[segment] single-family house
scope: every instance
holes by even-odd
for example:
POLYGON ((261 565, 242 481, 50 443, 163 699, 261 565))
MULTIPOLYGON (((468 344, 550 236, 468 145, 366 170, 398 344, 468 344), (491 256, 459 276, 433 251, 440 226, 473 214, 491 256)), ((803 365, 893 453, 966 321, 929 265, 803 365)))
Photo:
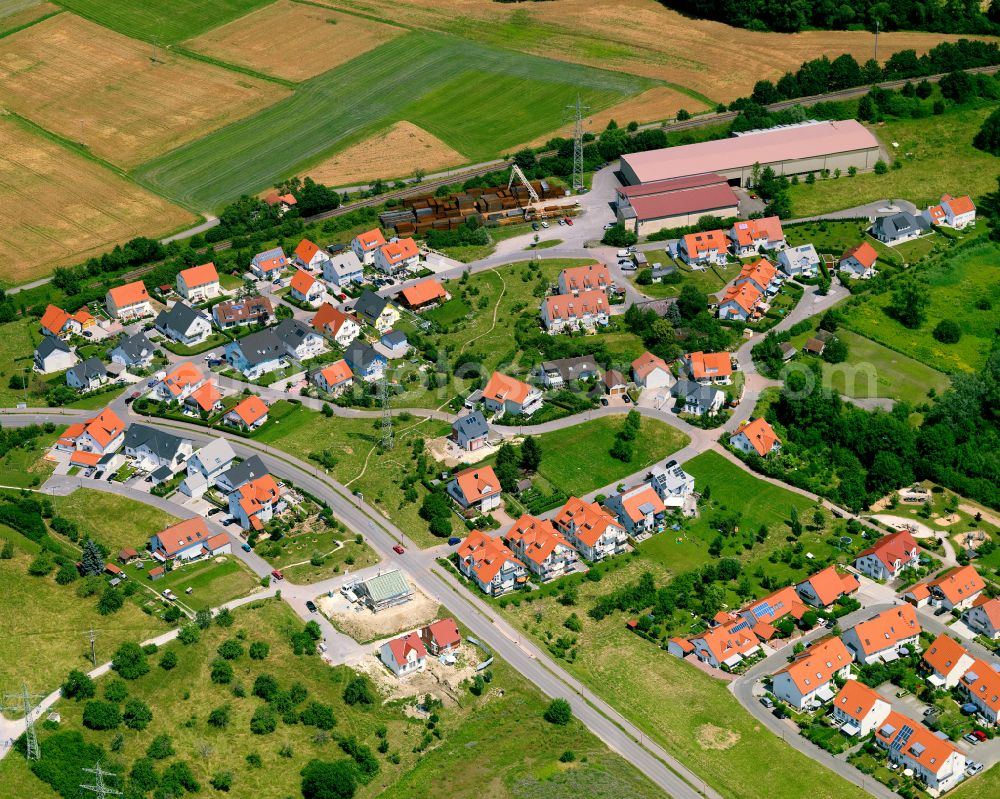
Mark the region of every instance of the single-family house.
POLYGON ((678 657, 682 657, 691 652, 701 661, 715 668, 733 668, 745 658, 761 651, 761 642, 746 622, 740 620, 735 622, 731 621, 714 627, 685 641, 681 639, 672 639, 668 645, 668 651, 678 657))
POLYGON ((772 682, 772 693, 798 710, 811 709, 833 699, 837 688, 833 678, 847 678, 853 658, 839 637, 831 636, 815 642, 802 652, 795 656, 792 662, 773 675, 772 682))
POLYGON ((302 268, 310 271, 317 270, 323 270, 329 258, 326 252, 312 241, 304 237, 294 251, 294 260, 297 265, 302 268))
POLYGON ((283 368, 288 365, 287 352, 283 343, 271 329, 266 329, 227 343, 225 347, 225 358, 228 364, 252 381, 270 372, 283 368))
POLYGON ((726 288, 720 300, 718 308, 718 318, 726 320, 737 320, 745 322, 754 318, 757 313, 758 307, 764 300, 764 296, 758 288, 751 282, 744 282, 726 288))
POLYGON ((831 716, 842 732, 849 736, 855 736, 859 739, 865 738, 884 722, 892 710, 892 706, 874 690, 858 680, 848 679, 834 698, 831 707, 831 716))
POLYGON ((376 252, 387 243, 380 229, 374 229, 358 234, 351 242, 351 249, 359 260, 365 265, 373 265, 376 252))
POLYGON ((269 473, 241 485, 228 495, 229 512, 243 529, 260 531, 272 518, 280 499, 280 489, 277 483, 269 473))
POLYGON ((183 302, 177 301, 170 308, 160 312, 154 323, 156 329, 171 339, 185 346, 192 347, 206 341, 212 333, 212 325, 209 317, 203 312, 195 309, 183 302))
POLYGON ((78 362, 77 356, 68 344, 60 338, 52 336, 44 336, 36 347, 33 358, 33 369, 42 374, 50 374, 68 369, 78 362))
POLYGON ((499 481, 492 467, 487 465, 471 467, 455 474, 447 486, 447 492, 463 510, 473 510, 485 515, 500 506, 501 496, 501 489, 499 481))
POLYGON ((600 369, 592 356, 583 356, 559 359, 551 361, 544 361, 535 369, 535 374, 545 388, 553 388, 567 386, 579 380, 587 380, 600 376, 600 369))
POLYGON ((313 372, 313 382, 320 390, 333 396, 339 396, 353 384, 353 373, 346 360, 341 359, 313 372))
POLYGON ((178 364, 159 382, 153 387, 151 393, 154 398, 168 402, 182 402, 192 393, 199 388, 206 382, 206 378, 199 368, 189 361, 178 364))
POLYGON ((775 633, 775 625, 787 616, 798 622, 808 611, 808 607, 800 599, 794 586, 786 586, 759 600, 752 601, 730 616, 743 619, 753 628, 755 634, 762 640, 769 640, 775 633))
POLYGON ((413 673, 422 672, 426 666, 427 652, 418 632, 411 632, 403 636, 391 640, 383 644, 380 649, 380 659, 394 674, 398 678, 402 678, 413 673))
POLYGON ((144 332, 139 332, 132 335, 122 335, 117 345, 110 353, 111 361, 122 365, 129 369, 144 369, 151 366, 156 349, 148 339, 144 332))
POLYGON ((903 569, 919 567, 919 548, 913 536, 905 529, 882 537, 872 546, 862 551, 854 560, 855 568, 872 579, 881 580, 894 579, 903 569))
POLYGON ((221 294, 220 280, 214 263, 211 262, 186 269, 178 273, 176 280, 176 292, 189 303, 197 304, 213 299, 221 294))
POLYGON ((729 441, 731 446, 747 454, 752 452, 763 458, 781 450, 781 442, 770 424, 762 416, 758 418, 742 423, 734 434, 730 436, 729 441))
POLYGON ((905 210, 894 214, 877 218, 869 229, 870 234, 875 238, 888 246, 893 246, 902 242, 916 238, 927 232, 930 225, 922 216, 915 217, 905 210))
POLYGON ((374 267, 385 274, 393 274, 406 269, 416 268, 419 264, 419 250, 413 238, 392 239, 377 249, 374 256, 374 267))
POLYGON ((201 557, 204 544, 212 537, 204 519, 199 515, 171 526, 151 536, 150 543, 150 550, 154 558, 161 561, 178 559, 185 560, 201 557))
POLYGON ((662 359, 648 351, 631 363, 632 378, 636 385, 642 388, 656 389, 661 388, 669 388, 675 383, 676 379, 667 363, 662 359))
POLYGON ((139 470, 153 474, 155 478, 165 480, 182 469, 193 452, 192 441, 150 426, 134 422, 126 431, 123 443, 125 455, 132 460, 139 470))
POLYGON ((833 564, 815 573, 796 585, 796 591, 804 602, 814 607, 821 608, 827 608, 834 604, 840 597, 848 596, 859 589, 859 581, 851 573, 841 573, 833 564))
POLYGON ((232 553, 232 543, 227 533, 219 533, 210 537, 204 544, 204 554, 209 557, 213 557, 232 553))
POLYGON ((357 284, 363 282, 363 264, 353 250, 346 250, 337 255, 329 258, 323 264, 323 278, 330 284, 342 290, 353 283, 357 284))
POLYGON ((780 251, 777 257, 778 263, 784 273, 790 277, 813 277, 818 273, 821 260, 812 243, 808 243, 793 247, 789 247, 780 251))
POLYGON ((70 425, 56 442, 56 448, 65 451, 80 451, 97 453, 101 455, 115 452, 124 442, 126 426, 117 414, 110 407, 106 407, 97 415, 87 421, 70 425))
POLYGON ((898 659, 901 649, 905 647, 911 652, 919 650, 919 636, 921 629, 914 607, 904 604, 883 611, 845 631, 842 635, 843 641, 859 663, 870 664, 880 660, 887 662, 898 659))
POLYGON ((326 287, 321 281, 304 269, 298 267, 290 282, 289 296, 294 300, 315 307, 322 301, 326 294, 326 287))
POLYGON ((940 794, 957 785, 965 776, 966 755, 946 738, 940 738, 921 724, 893 710, 875 731, 875 741, 888 752, 889 761, 904 769, 910 769, 919 781, 940 794))
POLYGON ((109 373, 103 362, 97 357, 91 357, 73 366, 67 370, 65 377, 67 385, 75 390, 84 392, 94 390, 107 383, 109 379, 109 373))
POLYGON ((663 524, 667 508, 652 485, 643 483, 610 496, 604 503, 606 509, 612 512, 630 535, 634 536, 657 531, 663 524))
POLYGON ((967 610, 962 614, 962 620, 973 631, 991 640, 1000 640, 1000 597, 988 598, 983 595, 967 610))
POLYGON ((381 335, 379 342, 386 350, 390 359, 397 359, 405 357, 410 350, 410 346, 406 334, 401 330, 394 329, 388 331, 381 335))
POLYGON ((212 414, 222 410, 222 393, 212 382, 206 381, 201 386, 190 393, 184 400, 185 411, 198 415, 202 412, 212 414))
POLYGON ((755 254, 762 249, 771 250, 779 250, 785 246, 785 240, 779 216, 771 216, 757 219, 738 220, 728 232, 728 236, 732 243, 734 254, 740 257, 745 257, 755 254))
POLYGON ((938 205, 928 207, 922 214, 924 221, 932 225, 951 227, 960 230, 970 224, 974 224, 976 217, 976 208, 971 198, 968 195, 956 198, 945 193, 938 205))
POLYGON ((525 383, 515 378, 510 377, 494 371, 482 392, 482 402, 488 410, 497 414, 515 416, 523 415, 530 416, 542 406, 542 394, 540 390, 525 383))
POLYGON ((124 285, 112 288, 106 293, 105 306, 109 316, 122 322, 128 322, 154 315, 152 303, 143 281, 135 281, 124 285))
POLYGON ((943 573, 927 584, 931 594, 931 602, 948 610, 965 610, 971 607, 982 594, 985 588, 985 582, 974 567, 970 565, 955 567, 943 573))
POLYGON ((268 406, 259 396, 251 394, 245 398, 224 415, 223 419, 225 423, 247 432, 255 430, 264 425, 268 419, 268 406))
POLYGON ((356 340, 347 347, 344 354, 344 359, 355 377, 370 382, 380 380, 385 373, 388 363, 388 359, 368 344, 361 341, 356 340))
POLYGON ((589 503, 576 497, 570 497, 554 519, 554 525, 576 549, 581 556, 591 561, 598 561, 625 551, 628 535, 624 527, 610 514, 596 503, 589 503))
POLYGON ((590 330, 599 325, 606 326, 609 322, 609 307, 607 295, 603 290, 582 291, 579 295, 567 294, 554 295, 544 298, 541 304, 541 319, 546 330, 551 334, 583 329, 590 330))
POLYGON ((856 279, 871 279, 876 273, 875 266, 877 262, 878 253, 872 245, 865 240, 844 252, 838 265, 839 271, 843 272, 856 279))
MULTIPOLYGON (((218 477, 230 469, 236 456, 230 443, 225 438, 216 438, 208 444, 194 452, 188 460, 186 468, 187 478, 180 489, 184 491, 184 485, 196 477, 201 478, 195 482, 202 486, 201 493, 216 481, 218 477)), ((190 497, 196 494, 185 491, 190 497)))
POLYGON ((612 397, 619 397, 627 394, 627 382, 625 377, 620 371, 612 369, 607 369, 602 376, 601 383, 606 394, 612 397))
POLYGON ((469 452, 477 450, 487 444, 489 433, 489 427, 484 415, 478 410, 455 419, 452 425, 450 438, 462 449, 469 452))
POLYGON ((660 466, 655 466, 647 473, 646 482, 652 486, 668 510, 680 510, 689 515, 693 515, 697 511, 694 504, 695 478, 689 474, 673 459, 660 466))
POLYGON ((215 323, 222 331, 255 324, 267 325, 275 319, 272 303, 267 297, 255 296, 236 301, 224 301, 213 306, 212 313, 215 323))
POLYGON ((778 291, 783 281, 783 277, 775 265, 766 259, 761 259, 744 265, 735 281, 736 286, 748 283, 765 295, 773 295, 778 291))
POLYGON ((354 584, 353 591, 364 605, 374 613, 379 612, 387 608, 404 604, 414 599, 414 591, 399 569, 389 569, 380 571, 374 576, 359 580, 354 584))
POLYGON ((958 686, 960 693, 966 697, 971 704, 975 705, 978 715, 994 726, 998 725, 998 714, 1000 714, 1000 672, 996 666, 981 659, 976 658, 971 666, 961 678, 958 686))
POLYGON ((432 278, 428 278, 405 288, 399 294, 400 300, 405 307, 415 311, 426 309, 448 301, 451 297, 440 282, 432 278))
POLYGON ((733 370, 732 357, 729 352, 718 352, 712 353, 694 352, 683 355, 683 364, 686 374, 694 381, 703 385, 717 384, 722 385, 727 385, 731 383, 733 370))
POLYGON ((270 330, 283 346, 285 354, 301 362, 317 356, 326 350, 325 338, 306 324, 296 319, 284 319, 270 330))
POLYGON ((278 278, 283 270, 288 265, 288 260, 282 248, 278 247, 256 254, 251 261, 250 270, 254 276, 261 280, 268 280, 273 281, 278 278))
POLYGON ((454 652, 461 643, 461 636, 453 618, 448 617, 439 619, 423 627, 419 632, 420 638, 429 654, 436 657, 454 652))
POLYGON ((950 689, 958 685, 961 679, 974 664, 975 658, 960 644, 956 640, 945 634, 941 634, 931 643, 923 654, 922 663, 927 672, 927 680, 933 687, 950 689))
POLYGON ((297 199, 291 192, 279 193, 276 189, 265 195, 264 201, 268 206, 277 207, 280 214, 283 215, 289 211, 297 205, 297 199))
POLYGON ((518 559, 543 582, 559 577, 569 572, 578 558, 576 550, 560 532, 556 529, 551 521, 536 518, 528 514, 523 514, 514 524, 504 537, 504 541, 518 559))
POLYGON ((931 600, 931 594, 927 583, 917 583, 902 593, 902 599, 917 608, 929 605, 931 600))
POLYGON ((678 255, 686 263, 691 266, 708 266, 714 264, 724 264, 727 256, 729 240, 725 232, 721 229, 687 234, 682 237, 678 245, 678 255))
POLYGON ((492 596, 499 596, 513 590, 527 582, 528 569, 498 537, 491 537, 478 530, 473 530, 457 548, 459 571, 474 582, 485 593, 492 596))
POLYGON ((214 483, 223 493, 229 494, 245 484, 269 474, 269 470, 259 456, 255 455, 232 466, 216 476, 214 483))
POLYGON ((682 412, 698 416, 713 416, 721 410, 725 402, 726 397, 724 392, 709 386, 685 379, 680 379, 671 387, 670 392, 675 399, 676 403, 675 407, 682 412))
POLYGON ((400 312, 390 300, 375 293, 370 290, 365 290, 355 302, 353 310, 363 320, 374 327, 381 334, 391 329, 400 318, 400 312))
POLYGON ((97 322, 94 318, 84 307, 72 315, 55 305, 48 304, 40 320, 41 332, 46 335, 67 338, 71 335, 80 334, 86 329, 92 328, 97 322))
POLYGON ((314 329, 321 334, 330 337, 340 348, 345 348, 361 334, 361 324, 354 316, 343 311, 328 303, 323 303, 317 310, 311 322, 314 329))
POLYGON ((601 262, 592 264, 563 269, 558 276, 558 284, 559 294, 566 295, 578 295, 584 292, 599 290, 606 292, 610 291, 614 285, 607 266, 601 262))

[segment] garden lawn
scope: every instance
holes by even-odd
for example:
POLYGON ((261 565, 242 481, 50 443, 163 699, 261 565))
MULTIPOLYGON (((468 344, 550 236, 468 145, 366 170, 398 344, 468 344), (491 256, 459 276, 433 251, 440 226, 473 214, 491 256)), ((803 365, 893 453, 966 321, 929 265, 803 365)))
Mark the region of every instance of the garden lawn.
POLYGON ((612 458, 609 453, 618 432, 623 428, 624 416, 604 417, 538 436, 543 456, 538 472, 550 482, 568 495, 580 496, 614 483, 663 459, 687 444, 690 440, 685 434, 666 424, 652 419, 643 418, 640 430, 634 442, 634 454, 632 460, 627 463, 612 458))
POLYGON ((660 283, 656 282, 646 285, 641 285, 635 282, 638 272, 631 273, 631 279, 637 290, 651 298, 667 298, 678 297, 685 283, 690 283, 706 294, 713 294, 721 290, 726 284, 737 276, 739 271, 736 264, 728 264, 722 267, 714 266, 706 270, 692 270, 681 262, 672 260, 664 250, 644 251, 651 267, 658 262, 667 265, 674 262, 681 277, 681 281, 674 283, 660 283))
POLYGON ((0 407, 11 408, 26 401, 29 406, 44 405, 44 395, 48 388, 46 381, 49 376, 38 375, 32 372, 34 351, 42 337, 36 319, 24 317, 0 326, 0 407), (30 384, 27 390, 10 388, 9 382, 12 375, 28 373, 30 384))
POLYGON ((789 188, 795 217, 804 217, 844 209, 887 198, 904 198, 922 208, 939 201, 943 193, 968 194, 974 197, 996 189, 997 162, 995 157, 972 147, 972 139, 993 106, 981 108, 960 108, 941 115, 918 119, 890 120, 872 130, 887 150, 903 163, 902 169, 891 169, 884 175, 869 173, 836 179, 818 180, 812 187, 803 182, 789 188))
POLYGON ((865 298, 856 303, 852 301, 845 306, 845 325, 858 333, 910 356, 942 372, 975 371, 985 363, 996 325, 996 308, 1000 306, 1000 246, 990 242, 982 242, 950 258, 938 259, 917 273, 926 283, 930 303, 924 323, 916 330, 909 329, 887 315, 884 309, 891 300, 891 292, 865 298), (957 322, 964 334, 957 344, 943 344, 933 339, 932 332, 938 322, 947 317, 957 322), (988 300, 990 309, 980 310, 973 304, 978 300, 988 300))
POLYGON ((156 42, 161 45, 175 43, 226 23, 270 2, 270 0, 217 0, 207 3, 202 0, 172 0, 168 3, 158 4, 142 0, 61 0, 59 4, 79 15, 132 37, 156 42))
POLYGON ((297 584, 309 584, 327 579, 341 572, 347 566, 353 571, 379 562, 374 553, 365 543, 357 544, 353 536, 346 532, 329 531, 313 534, 302 534, 288 536, 275 543, 280 555, 273 555, 268 543, 257 546, 257 552, 273 566, 282 570, 286 578, 297 584), (321 566, 313 566, 310 561, 313 553, 321 553, 325 560, 321 566), (343 546, 337 547, 337 541, 343 541, 343 546), (347 564, 349 558, 353 563, 347 564))
MULTIPOLYGON (((259 579, 234 555, 223 555, 216 558, 178 565, 161 579, 154 581, 148 580, 148 571, 157 564, 149 559, 141 570, 134 565, 123 567, 129 579, 162 594, 165 589, 171 589, 178 597, 181 603, 195 611, 212 608, 246 595, 259 586, 259 579), (189 595, 185 592, 190 586, 193 590, 189 595)), ((145 598, 144 593, 138 596, 145 598)))
POLYGON ((42 433, 31 446, 24 448, 12 448, 7 454, 0 458, 0 486, 20 488, 37 487, 52 474, 55 464, 45 458, 46 452, 60 434, 61 428, 51 433, 42 433))
POLYGON ((89 536, 110 550, 112 560, 120 549, 130 547, 142 552, 152 535, 179 521, 178 518, 147 504, 120 495, 87 488, 80 488, 66 496, 55 496, 51 498, 56 515, 65 517, 77 523, 82 538, 89 536))
POLYGON ((126 601, 121 610, 111 616, 101 616, 96 609, 98 596, 80 599, 76 593, 79 581, 63 586, 56 584, 53 574, 46 577, 29 576, 26 570, 37 552, 37 546, 5 527, 0 527, 0 538, 7 538, 15 545, 16 553, 12 560, 0 560, 0 616, 4 621, 4 634, 0 638, 0 684, 8 691, 17 690, 24 681, 32 692, 46 694, 56 689, 71 668, 92 669, 85 631, 93 627, 98 633, 97 648, 99 660, 106 660, 122 641, 142 641, 166 631, 166 627, 154 617, 145 615, 136 604, 126 601))

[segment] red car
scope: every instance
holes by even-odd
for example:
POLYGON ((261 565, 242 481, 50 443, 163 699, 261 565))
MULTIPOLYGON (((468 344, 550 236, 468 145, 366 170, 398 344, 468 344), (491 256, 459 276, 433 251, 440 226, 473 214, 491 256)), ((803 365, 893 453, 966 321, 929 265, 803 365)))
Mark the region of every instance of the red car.
POLYGON ((405 551, 403 547, 399 544, 397 544, 392 547, 394 551, 398 554, 402 555, 405 551))
POLYGON ((282 580, 284 579, 283 575, 281 571, 277 569, 273 569, 271 573, 272 577, 277 580, 282 580))
POLYGON ((567 217, 568 218, 564 218, 564 220, 565 224, 569 226, 573 226, 573 222, 571 218, 567 217))

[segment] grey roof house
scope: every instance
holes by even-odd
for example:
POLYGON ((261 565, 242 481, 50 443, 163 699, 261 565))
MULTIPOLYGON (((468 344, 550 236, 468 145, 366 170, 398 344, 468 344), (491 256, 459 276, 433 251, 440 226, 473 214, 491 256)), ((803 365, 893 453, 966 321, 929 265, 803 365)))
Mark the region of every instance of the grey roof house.
POLYGON ((191 441, 161 430, 136 422, 127 429, 124 440, 124 449, 126 456, 135 460, 141 470, 153 473, 165 467, 173 474, 180 470, 192 454, 193 448, 191 441))
POLYGON ((685 379, 680 379, 671 389, 671 395, 677 399, 681 411, 695 415, 713 415, 721 409, 725 401, 725 394, 720 390, 685 379))
POLYGON ((212 334, 212 324, 210 318, 204 313, 195 309, 183 302, 178 301, 157 316, 154 323, 155 328, 171 339, 187 346, 193 346, 206 340, 212 334))
POLYGON ((477 411, 458 418, 452 425, 452 432, 451 437, 454 442, 465 451, 473 451, 483 446, 487 443, 489 432, 488 422, 482 412, 477 411))
POLYGON ((142 331, 130 336, 124 335, 119 339, 119 344, 111 351, 111 360, 126 367, 139 368, 147 367, 151 364, 156 349, 142 331))
POLYGON ((379 318, 385 308, 391 301, 387 298, 379 295, 369 290, 365 290, 356 301, 354 307, 355 313, 361 316, 367 321, 372 324, 379 318))
POLYGON ((256 379, 267 373, 285 367, 287 353, 284 342, 275 334, 274 329, 265 329, 228 343, 225 349, 226 362, 252 380, 256 379))
POLYGON ((354 586, 354 591, 371 610, 375 612, 409 601, 413 598, 413 590, 409 585, 400 570, 394 569, 359 582, 354 586))
POLYGON ((810 243, 784 249, 779 252, 777 258, 780 267, 784 273, 792 277, 801 275, 806 276, 814 275, 819 271, 820 258, 816 251, 814 246, 810 243))
POLYGON ((575 380, 584 380, 600 375, 599 367, 592 356, 582 356, 542 362, 535 370, 536 375, 545 387, 556 387, 570 383, 575 380))
POLYGON ((303 360, 316 356, 326 348, 324 338, 311 327, 295 319, 285 319, 270 330, 281 343, 288 355, 299 360, 303 360))
POLYGON ((870 228, 871 235, 878 240, 890 246, 922 235, 929 230, 929 223, 922 217, 915 217, 910 213, 903 211, 892 215, 877 218, 870 228))
POLYGON ((369 381, 380 379, 387 365, 387 359, 368 344, 355 340, 345 349, 344 358, 354 375, 369 381))
POLYGON ((96 357, 91 357, 73 367, 66 372, 66 381, 67 385, 80 391, 88 391, 98 388, 109 380, 107 369, 101 360, 96 357))
POLYGON ((44 336, 34 352, 34 368, 43 374, 47 374, 64 370, 72 366, 77 362, 77 358, 69 346, 60 338, 53 336, 44 336))
POLYGON ((215 478, 216 485, 225 492, 229 493, 249 482, 270 473, 268 469, 259 456, 255 455, 235 465, 223 472, 215 478))

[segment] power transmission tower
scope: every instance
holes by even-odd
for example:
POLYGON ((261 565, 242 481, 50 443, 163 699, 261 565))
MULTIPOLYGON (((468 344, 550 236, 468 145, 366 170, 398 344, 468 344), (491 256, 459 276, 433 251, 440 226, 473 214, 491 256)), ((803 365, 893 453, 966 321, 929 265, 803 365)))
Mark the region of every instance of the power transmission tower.
POLYGON ((573 190, 578 191, 584 187, 582 178, 583 172, 583 120, 584 112, 589 110, 589 106, 583 105, 578 94, 576 102, 567 107, 573 122, 573 169, 571 178, 573 190))
POLYGON ((39 744, 34 726, 34 715, 35 709, 33 702, 42 698, 42 694, 31 694, 26 684, 22 684, 21 693, 3 695, 3 707, 5 711, 11 710, 15 711, 19 710, 23 712, 25 721, 26 753, 26 760, 41 760, 39 744))
POLYGON ((381 445, 383 450, 388 451, 393 449, 394 444, 391 413, 389 399, 388 381, 387 377, 384 373, 379 383, 379 397, 381 401, 382 409, 382 427, 381 425, 382 436, 381 445))
POLYGON ((91 658, 95 669, 98 666, 96 654, 96 640, 97 634, 95 630, 92 628, 84 634, 88 637, 89 644, 90 642, 91 658))
POLYGON ((81 790, 86 790, 95 793, 99 799, 106 799, 110 796, 122 796, 121 792, 105 784, 105 777, 117 778, 114 773, 103 770, 99 762, 91 769, 83 769, 83 771, 94 775, 94 784, 91 785, 85 784, 80 785, 81 790))

